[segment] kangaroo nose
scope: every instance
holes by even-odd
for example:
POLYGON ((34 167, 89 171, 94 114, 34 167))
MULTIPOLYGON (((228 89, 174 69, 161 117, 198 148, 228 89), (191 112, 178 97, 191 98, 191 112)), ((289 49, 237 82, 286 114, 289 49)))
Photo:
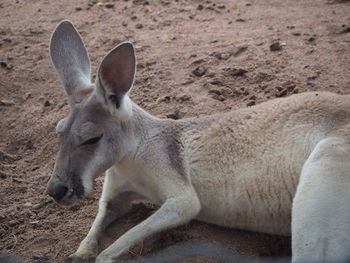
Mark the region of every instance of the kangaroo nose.
POLYGON ((67 193, 68 189, 64 184, 59 182, 54 185, 48 187, 48 194, 52 197, 57 201, 61 200, 65 195, 67 193))

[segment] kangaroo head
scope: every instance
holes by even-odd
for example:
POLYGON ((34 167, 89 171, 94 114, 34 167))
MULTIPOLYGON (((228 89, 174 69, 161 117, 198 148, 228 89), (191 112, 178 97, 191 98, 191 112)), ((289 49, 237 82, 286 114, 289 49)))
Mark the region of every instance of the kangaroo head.
POLYGON ((89 57, 80 35, 69 21, 63 21, 58 25, 53 34, 50 45, 50 56, 62 82, 69 101, 70 111, 67 117, 58 122, 56 129, 59 140, 60 148, 56 161, 53 173, 48 184, 47 191, 55 200, 64 203, 69 203, 83 196, 91 191, 94 179, 124 157, 130 149, 130 140, 132 133, 128 124, 132 115, 132 103, 127 95, 133 84, 135 73, 135 58, 134 49, 131 43, 125 42, 112 49, 104 58, 99 67, 95 83, 91 82, 89 57))

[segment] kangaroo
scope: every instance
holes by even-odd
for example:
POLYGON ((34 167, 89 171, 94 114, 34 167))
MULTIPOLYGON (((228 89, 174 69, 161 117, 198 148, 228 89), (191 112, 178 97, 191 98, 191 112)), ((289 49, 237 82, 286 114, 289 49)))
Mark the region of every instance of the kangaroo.
POLYGON ((71 258, 96 258, 97 263, 111 263, 136 243, 157 232, 183 224, 194 219, 223 226, 280 235, 292 235, 292 262, 325 262, 350 257, 350 96, 323 92, 310 92, 273 100, 251 107, 204 117, 178 120, 160 119, 149 114, 130 100, 129 94, 134 82, 136 61, 133 45, 129 42, 120 43, 106 55, 99 66, 95 83, 91 82, 90 63, 87 51, 79 34, 69 21, 63 21, 55 29, 50 42, 50 55, 67 94, 71 112, 56 126, 60 147, 53 173, 48 183, 47 192, 59 203, 68 204, 90 193, 96 177, 105 173, 103 191, 99 203, 98 213, 89 232, 71 258), (125 233, 106 249, 97 255, 99 238, 110 223, 129 211, 132 201, 141 198, 161 206, 154 214, 125 233))

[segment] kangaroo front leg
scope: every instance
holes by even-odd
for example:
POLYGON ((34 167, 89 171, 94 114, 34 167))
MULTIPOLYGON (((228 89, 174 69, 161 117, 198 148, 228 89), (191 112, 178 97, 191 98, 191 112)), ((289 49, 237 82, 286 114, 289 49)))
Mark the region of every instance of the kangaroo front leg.
POLYGON ((103 191, 99 203, 99 208, 98 213, 87 236, 85 238, 81 243, 77 251, 69 257, 76 258, 80 258, 87 259, 95 257, 97 255, 98 247, 98 241, 106 227, 116 219, 120 217, 126 213, 131 209, 131 203, 138 195, 132 191, 128 191, 127 183, 121 178, 117 175, 111 171, 108 171, 106 175, 105 181, 103 187, 103 191))
POLYGON ((126 251, 135 244, 150 235, 157 232, 183 224, 194 218, 200 212, 200 203, 195 192, 192 190, 191 192, 181 193, 176 197, 172 197, 168 198, 158 211, 141 223, 131 229, 123 235, 115 242, 100 254, 96 259, 96 263, 113 263, 122 253, 126 251))

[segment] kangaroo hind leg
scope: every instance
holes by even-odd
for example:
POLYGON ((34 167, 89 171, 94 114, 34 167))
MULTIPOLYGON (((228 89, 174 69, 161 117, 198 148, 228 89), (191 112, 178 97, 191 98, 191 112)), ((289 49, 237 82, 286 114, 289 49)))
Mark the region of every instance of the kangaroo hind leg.
POLYGON ((293 262, 336 262, 350 259, 350 143, 340 138, 327 138, 318 143, 304 165, 293 202, 292 215, 292 250, 293 262))

